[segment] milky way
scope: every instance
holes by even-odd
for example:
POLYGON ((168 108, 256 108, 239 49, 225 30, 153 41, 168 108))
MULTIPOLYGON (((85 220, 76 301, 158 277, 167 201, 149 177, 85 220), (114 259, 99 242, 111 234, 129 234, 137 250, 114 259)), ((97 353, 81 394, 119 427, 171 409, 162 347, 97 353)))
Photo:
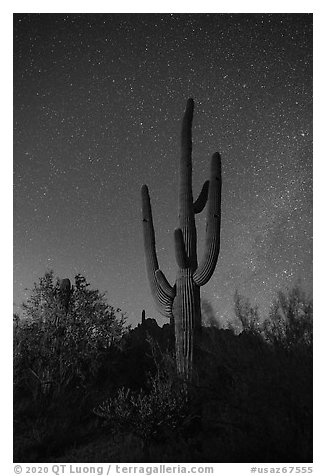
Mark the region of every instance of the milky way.
MULTIPOLYGON (((312 285, 312 14, 15 14, 14 19, 14 301, 16 309, 26 297, 33 284, 48 269, 53 269, 56 276, 73 278, 79 272, 86 276, 91 286, 107 292, 108 302, 126 312, 133 324, 140 320, 141 310, 163 322, 154 308, 145 272, 139 188, 146 182, 151 194, 159 262, 170 282, 174 282, 175 270, 173 231, 177 226, 178 163, 180 147, 180 124, 187 97, 195 99, 193 134, 193 183, 195 197, 209 174, 210 157, 216 150, 221 153, 223 175, 221 249, 216 271, 201 293, 213 305, 219 319, 224 322, 233 317, 233 297, 236 289, 259 305, 263 316, 277 291, 299 282, 310 293, 312 285)), ((203 248, 206 216, 204 212, 197 220, 199 255, 203 248)))

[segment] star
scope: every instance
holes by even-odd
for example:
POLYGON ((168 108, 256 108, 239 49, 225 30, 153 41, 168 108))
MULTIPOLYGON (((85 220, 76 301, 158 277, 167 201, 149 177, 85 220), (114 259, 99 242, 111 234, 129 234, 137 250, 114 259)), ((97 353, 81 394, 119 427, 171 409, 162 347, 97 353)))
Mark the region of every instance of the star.
MULTIPOLYGON (((233 297, 236 289, 258 306, 265 317, 277 292, 291 286, 300 280, 306 291, 312 291, 312 14, 155 14, 22 14, 14 14, 14 259, 14 302, 21 303, 26 297, 22 288, 31 288, 51 265, 56 276, 72 278, 82 271, 92 286, 106 292, 110 303, 118 308, 124 305, 131 324, 139 323, 142 309, 161 324, 166 322, 155 310, 145 271, 139 189, 146 183, 150 189, 160 266, 173 284, 176 270, 172 232, 178 224, 178 160, 180 152, 180 125, 187 98, 195 99, 193 130, 193 191, 195 197, 209 176, 209 157, 216 151, 221 153, 223 174, 221 248, 216 270, 203 292, 224 324, 234 319, 233 297)), ((202 255, 205 236, 205 210, 197 216, 198 256, 202 255)))

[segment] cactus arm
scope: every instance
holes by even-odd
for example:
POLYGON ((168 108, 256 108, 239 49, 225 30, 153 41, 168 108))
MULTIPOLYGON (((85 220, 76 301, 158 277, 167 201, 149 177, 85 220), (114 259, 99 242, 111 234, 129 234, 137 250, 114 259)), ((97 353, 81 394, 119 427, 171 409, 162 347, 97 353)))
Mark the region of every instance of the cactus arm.
POLYGON ((172 299, 174 299, 175 295, 175 286, 173 287, 170 285, 168 281, 163 272, 159 269, 155 271, 155 275, 158 283, 163 292, 172 299))
POLYGON ((150 199, 148 187, 145 185, 143 185, 141 190, 142 202, 142 211, 143 229, 146 261, 152 271, 154 276, 155 271, 159 268, 158 263, 156 251, 155 236, 150 199))
POLYGON ((170 318, 168 319, 173 319, 172 309, 173 301, 169 296, 167 296, 161 288, 157 281, 156 280, 156 285, 155 290, 152 294, 158 311, 165 317, 170 318))
POLYGON ((194 213, 197 214, 201 212, 204 208, 207 202, 208 196, 209 185, 209 181, 207 179, 203 185, 202 189, 197 199, 194 203, 193 208, 194 206, 194 213))
POLYGON ((175 247, 175 251, 176 259, 178 266, 182 269, 188 268, 188 260, 186 252, 184 240, 182 231, 179 227, 178 229, 176 229, 174 233, 175 247))
POLYGON ((221 210, 221 161, 219 153, 215 153, 212 157, 211 164, 211 172, 208 196, 208 208, 207 221, 206 240, 204 256, 202 261, 193 275, 193 279, 198 286, 203 286, 208 282, 214 271, 218 257, 220 246, 220 232, 221 210))
POLYGON ((159 269, 156 251, 155 238, 155 233, 153 223, 152 213, 148 188, 146 185, 143 185, 141 190, 142 198, 142 208, 143 230, 145 250, 146 265, 148 277, 152 294, 159 312, 165 316, 171 318, 172 316, 172 306, 173 300, 170 295, 172 293, 165 293, 166 285, 163 289, 159 283, 163 280, 157 281, 156 272, 159 269))

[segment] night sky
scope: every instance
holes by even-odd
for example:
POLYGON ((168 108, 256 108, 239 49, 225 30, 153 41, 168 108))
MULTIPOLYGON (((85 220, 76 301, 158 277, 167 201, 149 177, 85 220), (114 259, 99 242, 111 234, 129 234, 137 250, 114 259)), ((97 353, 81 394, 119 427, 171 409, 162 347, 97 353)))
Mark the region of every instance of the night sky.
MULTIPOLYGON (((308 293, 312 288, 312 14, 15 14, 14 19, 14 310, 18 309, 35 282, 50 268, 56 276, 73 278, 78 273, 85 275, 92 287, 107 292, 108 302, 126 312, 132 325, 140 321, 142 308, 160 323, 166 322, 154 308, 145 271, 140 200, 140 188, 145 182, 150 190, 160 267, 173 285, 176 268, 172 231, 177 227, 178 166, 180 149, 180 125, 187 98, 195 99, 193 131, 193 189, 195 198, 209 175, 210 156, 216 151, 221 153, 223 173, 221 251, 214 275, 201 294, 212 303, 220 321, 225 322, 233 317, 233 297, 236 289, 259 306, 264 316, 276 292, 299 282, 308 293)), ((200 258, 203 248, 206 211, 196 216, 200 258)))

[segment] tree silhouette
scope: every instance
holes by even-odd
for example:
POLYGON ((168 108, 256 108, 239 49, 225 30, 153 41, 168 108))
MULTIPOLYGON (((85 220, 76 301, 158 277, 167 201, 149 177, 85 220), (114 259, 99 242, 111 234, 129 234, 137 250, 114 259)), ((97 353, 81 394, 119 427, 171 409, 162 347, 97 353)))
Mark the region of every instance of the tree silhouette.
POLYGON ((126 318, 120 309, 115 309, 106 302, 105 295, 96 290, 91 290, 85 278, 79 274, 75 278, 75 284, 70 292, 69 307, 62 306, 62 294, 60 290, 60 279, 54 279, 53 271, 49 271, 35 284, 30 296, 23 305, 23 315, 15 323, 14 370, 15 383, 23 386, 26 384, 36 392, 47 393, 55 390, 59 392, 65 387, 71 385, 85 385, 86 381, 95 378, 105 356, 112 346, 120 340, 126 330, 125 322, 126 318))

